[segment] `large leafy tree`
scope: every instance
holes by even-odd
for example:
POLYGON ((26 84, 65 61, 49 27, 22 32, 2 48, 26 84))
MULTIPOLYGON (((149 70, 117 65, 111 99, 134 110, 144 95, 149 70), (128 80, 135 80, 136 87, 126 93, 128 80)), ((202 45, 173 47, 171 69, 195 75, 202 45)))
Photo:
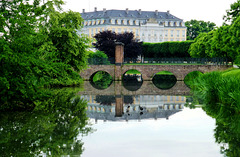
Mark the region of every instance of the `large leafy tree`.
POLYGON ((76 29, 79 29, 81 24, 82 20, 79 14, 70 11, 66 13, 60 13, 56 10, 61 8, 63 1, 61 0, 35 0, 31 1, 27 0, 16 0, 12 1, 4 0, 0 2, 0 67, 1 65, 0 74, 0 109, 16 109, 17 107, 29 109, 35 107, 38 101, 47 98, 49 93, 44 92, 39 87, 50 86, 67 86, 77 84, 81 82, 78 74, 73 69, 78 71, 85 67, 86 48, 85 39, 77 35, 76 29))
POLYGON ((233 2, 235 3, 231 4, 230 9, 225 12, 227 12, 227 16, 226 14, 223 18, 225 21, 226 22, 234 22, 240 14, 240 0, 237 0, 237 2, 233 2))
POLYGON ((142 54, 142 42, 138 42, 140 41, 134 38, 134 34, 131 32, 127 32, 120 34, 116 34, 115 32, 109 31, 104 31, 99 33, 94 36, 97 42, 93 44, 98 50, 102 51, 107 54, 108 57, 115 57, 115 42, 120 42, 124 43, 124 58, 130 58, 135 59, 142 54))
POLYGON ((191 21, 186 21, 185 26, 186 24, 187 30, 187 40, 194 40, 199 34, 203 33, 207 33, 211 31, 215 28, 216 24, 212 22, 209 21, 207 22, 200 20, 201 21, 195 20, 189 20, 191 21))

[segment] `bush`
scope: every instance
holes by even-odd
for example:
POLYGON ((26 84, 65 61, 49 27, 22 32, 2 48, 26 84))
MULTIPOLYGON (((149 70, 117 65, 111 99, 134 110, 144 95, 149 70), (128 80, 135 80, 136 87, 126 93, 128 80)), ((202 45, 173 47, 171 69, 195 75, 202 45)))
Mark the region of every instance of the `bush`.
POLYGON ((188 50, 190 46, 193 42, 192 40, 190 41, 184 41, 178 42, 180 41, 172 42, 152 43, 144 43, 143 46, 143 56, 147 58, 177 58, 190 57, 188 50))
POLYGON ((108 57, 104 52, 100 51, 95 51, 97 52, 91 52, 89 55, 88 63, 91 64, 95 64, 99 65, 103 64, 107 65, 105 64, 110 64, 109 60, 108 62, 108 57))

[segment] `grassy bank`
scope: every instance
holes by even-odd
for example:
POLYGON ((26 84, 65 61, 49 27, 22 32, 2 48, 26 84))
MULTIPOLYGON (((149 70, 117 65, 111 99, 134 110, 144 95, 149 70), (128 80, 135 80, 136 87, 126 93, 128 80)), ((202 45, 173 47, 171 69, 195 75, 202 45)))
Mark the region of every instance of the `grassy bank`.
POLYGON ((237 113, 238 115, 240 112, 240 69, 229 69, 225 71, 218 71, 207 73, 195 79, 191 85, 193 95, 201 101, 207 109, 211 112, 212 109, 212 111, 217 114, 214 116, 219 116, 224 114, 227 112, 233 114, 237 113))

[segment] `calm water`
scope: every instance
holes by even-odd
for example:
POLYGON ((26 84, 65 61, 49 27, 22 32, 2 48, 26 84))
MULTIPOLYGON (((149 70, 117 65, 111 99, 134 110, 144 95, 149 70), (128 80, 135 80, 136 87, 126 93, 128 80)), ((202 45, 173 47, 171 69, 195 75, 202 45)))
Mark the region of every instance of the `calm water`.
MULTIPOLYGON (((166 157, 193 157, 221 157, 219 145, 215 143, 214 133, 215 123, 215 119, 208 116, 206 114, 201 108, 191 109, 184 106, 188 100, 188 97, 183 95, 189 94, 189 88, 187 88, 183 82, 177 82, 174 89, 164 90, 157 88, 150 82, 144 82, 140 88, 132 87, 131 83, 128 87, 122 86, 120 82, 116 82, 108 88, 104 90, 95 90, 87 89, 92 92, 86 93, 81 93, 83 98, 88 101, 87 115, 90 119, 94 132, 88 136, 83 137, 79 136, 78 138, 83 140, 85 149, 82 155, 83 157, 110 156, 118 157, 123 156, 145 157, 146 156, 157 157, 161 156, 166 157), (128 88, 135 89, 135 91, 130 91, 128 88), (110 94, 115 92, 115 96, 110 94)), ((87 83, 86 87, 90 87, 87 83)))
POLYGON ((167 90, 158 88, 151 82, 146 82, 140 84, 136 87, 132 84, 127 85, 120 82, 113 82, 107 89, 97 89, 92 86, 90 82, 85 82, 83 90, 78 91, 78 95, 83 99, 87 101, 87 105, 83 106, 84 102, 76 104, 82 100, 70 99, 66 93, 72 89, 65 90, 52 101, 51 108, 48 112, 35 113, 31 112, 25 113, 1 113, 0 128, 0 156, 71 156, 94 157, 119 157, 117 156, 142 157, 148 156, 155 157, 221 157, 225 156, 220 153, 220 148, 223 144, 216 144, 216 132, 223 131, 216 127, 216 120, 208 116, 200 106, 192 110, 184 105, 191 100, 188 87, 182 82, 178 82, 171 88, 167 90))

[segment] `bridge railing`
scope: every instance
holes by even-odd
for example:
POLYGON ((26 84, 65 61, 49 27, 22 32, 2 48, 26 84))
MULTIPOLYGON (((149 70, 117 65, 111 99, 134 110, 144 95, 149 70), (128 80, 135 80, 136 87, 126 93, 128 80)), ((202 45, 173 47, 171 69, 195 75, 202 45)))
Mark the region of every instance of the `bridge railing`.
POLYGON ((232 63, 226 58, 144 58, 141 60, 134 60, 126 58, 124 59, 124 63, 131 63, 154 64, 154 63, 159 64, 201 64, 218 65, 228 65, 232 63))
MULTIPOLYGON (((139 59, 125 58, 124 59, 124 63, 127 64, 135 63, 148 64, 199 64, 218 65, 227 65, 231 64, 230 60, 229 60, 226 58, 144 58, 140 60, 139 59)), ((115 58, 89 58, 88 60, 88 64, 91 65, 106 65, 115 64, 115 58)))
POLYGON ((106 65, 115 64, 115 58, 89 58, 88 60, 88 64, 91 65, 106 65))

